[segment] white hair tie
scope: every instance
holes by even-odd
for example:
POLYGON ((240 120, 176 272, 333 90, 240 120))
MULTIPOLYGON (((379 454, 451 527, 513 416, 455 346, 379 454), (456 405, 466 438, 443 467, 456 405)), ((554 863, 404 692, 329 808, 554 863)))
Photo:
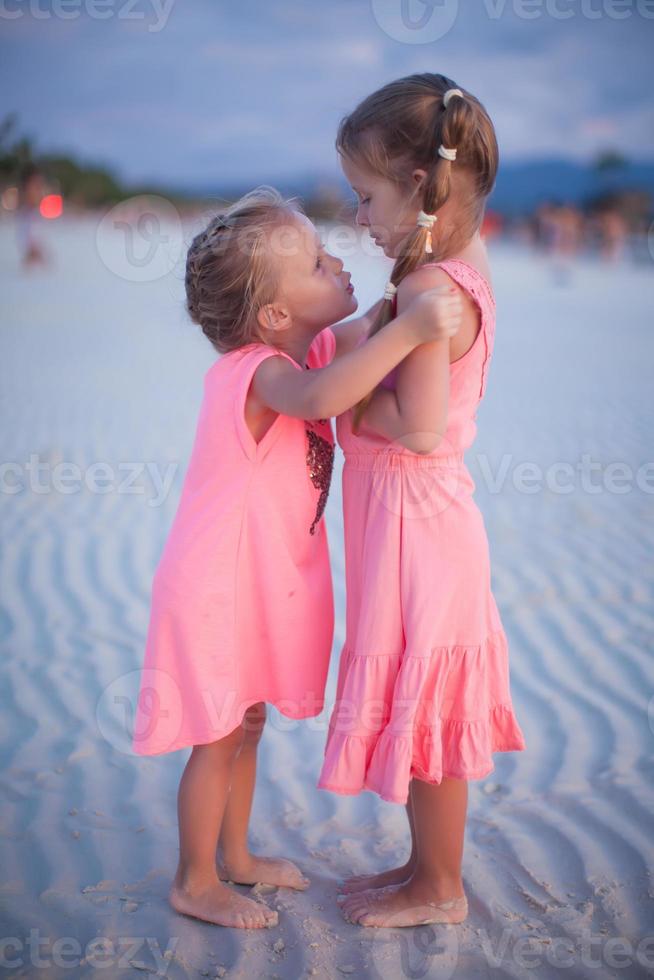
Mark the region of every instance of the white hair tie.
POLYGON ((447 90, 443 97, 443 104, 446 109, 449 103, 449 102, 454 96, 458 96, 464 98, 463 92, 457 88, 454 88, 447 90))
POLYGON ((428 231, 425 244, 425 251, 430 254, 433 254, 432 243, 432 227, 437 220, 438 220, 437 215, 427 213, 420 209, 417 220, 417 225, 420 227, 426 228, 428 231))
POLYGON ((421 209, 418 214, 417 223, 419 227, 425 227, 430 229, 437 220, 437 215, 428 214, 421 209))
POLYGON ((456 160, 457 151, 456 148, 448 148, 441 144, 438 149, 438 154, 445 159, 452 161, 456 160))
POLYGON ((397 292, 397 287, 390 281, 385 285, 384 296, 384 300, 392 300, 397 292))

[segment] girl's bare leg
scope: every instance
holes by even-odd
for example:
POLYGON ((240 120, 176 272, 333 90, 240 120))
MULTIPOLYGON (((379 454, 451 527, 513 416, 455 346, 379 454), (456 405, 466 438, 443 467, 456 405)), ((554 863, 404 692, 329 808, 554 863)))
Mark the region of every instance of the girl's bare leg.
POLYGON ((413 816, 412 792, 413 780, 410 781, 409 788, 409 797, 406 804, 406 808, 411 834, 412 847, 410 856, 404 864, 380 873, 369 875, 360 875, 349 877, 340 886, 340 893, 345 894, 351 894, 373 888, 378 888, 393 884, 398 884, 408 879, 414 871, 417 861, 417 850, 413 816))
POLYGON ((169 902, 176 911, 224 926, 243 928, 260 928, 278 924, 278 914, 262 903, 239 895, 222 883, 218 876, 215 863, 217 841, 225 809, 234 763, 243 739, 243 728, 240 726, 224 738, 210 744, 194 746, 181 779, 178 794, 178 814, 180 849, 178 866, 169 895, 169 902))
POLYGON ((371 889, 348 896, 341 906, 348 920, 367 926, 409 926, 418 924, 431 914, 440 914, 435 906, 453 899, 460 899, 458 906, 444 912, 441 921, 461 922, 468 913, 462 901, 465 895, 461 874, 468 793, 467 781, 444 776, 440 784, 430 784, 417 779, 413 780, 412 803, 417 849, 417 862, 412 874, 405 882, 387 886, 383 889, 371 889))
POLYGON ((248 847, 248 831, 256 778, 257 750, 266 720, 266 704, 260 701, 247 710, 243 721, 244 739, 232 771, 231 786, 226 805, 220 835, 220 853, 217 859, 220 878, 243 884, 252 884, 260 882, 303 890, 310 884, 295 864, 288 860, 262 857, 252 854, 248 847))

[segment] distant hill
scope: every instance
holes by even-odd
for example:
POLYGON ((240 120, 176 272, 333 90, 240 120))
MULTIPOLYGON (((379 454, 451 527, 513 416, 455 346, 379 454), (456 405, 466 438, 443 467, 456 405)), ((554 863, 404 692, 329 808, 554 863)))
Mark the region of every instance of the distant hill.
MULTIPOLYGON (((618 166, 601 170, 592 165, 559 159, 542 159, 530 161, 501 163, 494 189, 488 207, 509 216, 531 213, 543 201, 580 204, 590 198, 613 190, 640 189, 649 192, 654 200, 654 162, 635 163, 625 162, 618 166)), ((271 181, 283 194, 299 196, 308 202, 341 197, 344 201, 352 201, 354 196, 341 174, 336 172, 320 176, 297 175, 295 180, 271 181)), ((206 186, 187 188, 187 193, 209 199, 233 199, 254 185, 236 187, 231 183, 220 188, 206 186)))
POLYGON ((612 190, 637 189, 648 191, 654 199, 654 163, 627 163, 614 169, 601 172, 591 166, 559 159, 507 163, 500 166, 495 188, 489 202, 489 207, 508 215, 532 212, 537 205, 545 200, 579 204, 589 198, 612 190))
MULTIPOLYGON (((139 186, 128 183, 107 166, 85 162, 70 154, 45 155, 35 150, 31 139, 19 134, 17 113, 10 113, 0 119, 0 193, 5 186, 22 185, 28 172, 35 169, 42 172, 52 190, 61 193, 68 203, 92 207, 115 203, 125 198, 150 193, 165 195, 181 207, 203 201, 213 205, 236 198, 253 187, 256 181, 217 180, 208 185, 164 186, 152 181, 145 181, 139 186)), ((606 147, 593 162, 581 163, 556 158, 525 161, 501 161, 495 188, 489 202, 490 208, 510 217, 532 213, 539 204, 545 202, 580 205, 595 197, 617 191, 644 191, 645 195, 638 195, 638 212, 641 217, 651 212, 654 199, 654 162, 630 162, 614 149, 606 147)), ((355 197, 342 175, 334 153, 322 172, 296 174, 279 181, 262 174, 259 183, 269 181, 285 195, 301 197, 312 216, 348 220, 352 216, 355 197)), ((216 157, 216 173, 220 176, 220 157, 216 157)))

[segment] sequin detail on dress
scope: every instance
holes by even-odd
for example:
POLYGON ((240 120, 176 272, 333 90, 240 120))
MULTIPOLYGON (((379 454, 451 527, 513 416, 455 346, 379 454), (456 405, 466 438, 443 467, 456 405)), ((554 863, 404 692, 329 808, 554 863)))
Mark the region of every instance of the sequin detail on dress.
MULTIPOLYGON (((332 444, 307 426, 306 430, 309 446, 306 458, 310 477, 314 486, 321 491, 317 505, 316 514, 309 531, 313 535, 326 506, 333 468, 335 450, 332 444)), ((329 419, 319 419, 318 424, 328 424, 329 419)))

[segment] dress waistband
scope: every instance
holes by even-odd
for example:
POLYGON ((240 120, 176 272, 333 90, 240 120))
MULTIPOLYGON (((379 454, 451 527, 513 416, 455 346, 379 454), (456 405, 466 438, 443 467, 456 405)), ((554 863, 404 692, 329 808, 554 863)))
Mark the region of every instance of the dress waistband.
POLYGON ((376 470, 394 468, 424 468, 428 469, 439 468, 458 468, 465 465, 464 454, 460 453, 445 455, 426 455, 393 451, 365 452, 350 452, 344 451, 344 466, 355 469, 376 470))

